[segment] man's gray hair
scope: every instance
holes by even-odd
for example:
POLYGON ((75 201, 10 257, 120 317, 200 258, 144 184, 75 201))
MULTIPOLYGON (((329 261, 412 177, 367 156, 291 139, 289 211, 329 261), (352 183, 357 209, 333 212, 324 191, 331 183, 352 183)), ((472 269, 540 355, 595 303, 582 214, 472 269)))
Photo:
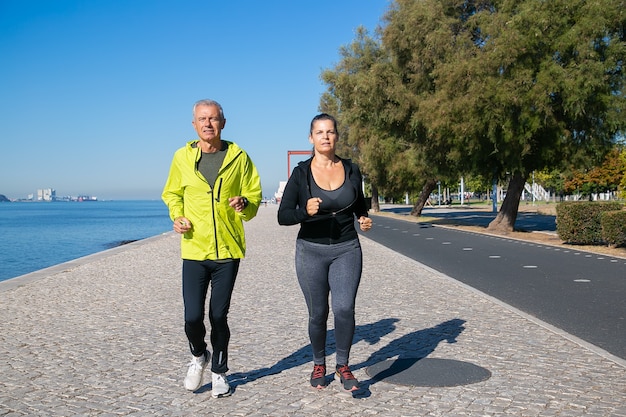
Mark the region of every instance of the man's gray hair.
POLYGON ((192 116, 195 121, 195 114, 197 106, 214 106, 218 108, 219 110, 220 116, 223 121, 225 119, 224 114, 224 112, 222 106, 216 101, 209 99, 201 99, 203 100, 198 100, 194 105, 192 111, 192 116))

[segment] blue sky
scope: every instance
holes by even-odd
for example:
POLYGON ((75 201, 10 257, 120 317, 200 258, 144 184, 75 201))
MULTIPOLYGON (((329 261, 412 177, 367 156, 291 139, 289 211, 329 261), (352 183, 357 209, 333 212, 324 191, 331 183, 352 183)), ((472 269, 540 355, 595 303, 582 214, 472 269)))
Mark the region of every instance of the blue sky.
MULTIPOLYGON (((390 0, 199 1, 143 0, 0 0, 0 191, 9 198, 23 198, 41 188, 54 188, 58 196, 86 194, 103 199, 159 199, 174 151, 196 137, 191 124, 191 107, 197 99, 210 98, 222 103, 228 121, 222 138, 236 142, 250 154, 261 175, 264 195, 270 198, 287 175, 287 150, 309 150, 308 129, 311 118, 317 114, 320 96, 326 88, 320 79, 321 72, 339 63, 339 48, 353 42, 357 26, 365 26, 372 34, 390 5, 390 0)), ((292 163, 302 159, 294 156, 292 163)))

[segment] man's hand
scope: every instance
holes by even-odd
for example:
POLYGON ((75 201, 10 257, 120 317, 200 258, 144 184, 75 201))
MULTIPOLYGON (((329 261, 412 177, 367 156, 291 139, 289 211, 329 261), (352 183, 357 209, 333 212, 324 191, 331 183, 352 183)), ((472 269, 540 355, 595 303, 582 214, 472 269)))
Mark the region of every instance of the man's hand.
POLYGON ((241 212, 246 207, 248 203, 246 198, 240 196, 237 196, 229 198, 229 206, 233 208, 236 212, 241 212))
POLYGON ((174 220, 173 228, 176 233, 183 234, 189 231, 192 227, 191 223, 186 217, 182 216, 180 216, 174 220))

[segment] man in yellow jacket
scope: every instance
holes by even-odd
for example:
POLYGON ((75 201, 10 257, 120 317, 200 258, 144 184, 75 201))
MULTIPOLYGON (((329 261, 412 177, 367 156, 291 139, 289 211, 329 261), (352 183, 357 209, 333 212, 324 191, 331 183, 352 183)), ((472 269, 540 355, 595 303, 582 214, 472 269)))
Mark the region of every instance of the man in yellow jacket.
POLYGON ((243 221, 248 221, 256 215, 262 196, 260 178, 256 168, 247 153, 236 144, 222 139, 221 134, 226 122, 222 106, 214 100, 200 100, 193 105, 193 124, 199 139, 191 141, 175 152, 161 198, 168 207, 174 231, 181 234, 182 282, 185 328, 192 356, 184 383, 186 389, 194 391, 202 386, 202 376, 205 368, 211 361, 212 381, 212 397, 229 396, 231 392, 226 376, 228 369, 228 346, 230 335, 227 319, 233 290, 240 262, 245 255, 245 239, 243 221), (213 352, 212 360, 205 341, 206 329, 204 322, 206 296, 211 285, 209 305, 210 339, 213 352))

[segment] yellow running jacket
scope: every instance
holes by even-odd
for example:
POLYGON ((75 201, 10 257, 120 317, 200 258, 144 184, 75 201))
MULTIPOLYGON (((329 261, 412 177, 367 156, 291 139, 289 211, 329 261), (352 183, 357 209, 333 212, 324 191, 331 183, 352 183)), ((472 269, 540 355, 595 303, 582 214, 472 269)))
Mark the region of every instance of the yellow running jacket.
POLYGON ((174 155, 167 180, 162 193, 162 199, 168 207, 171 220, 184 216, 191 221, 192 229, 181 237, 181 255, 182 259, 199 260, 238 259, 244 257, 246 248, 243 221, 249 221, 256 215, 262 198, 261 182, 256 168, 247 153, 233 142, 228 142, 228 150, 212 189, 197 168, 197 164, 202 154, 197 139, 177 150, 174 155), (229 197, 240 196, 247 198, 249 204, 239 213, 229 206, 229 197))

